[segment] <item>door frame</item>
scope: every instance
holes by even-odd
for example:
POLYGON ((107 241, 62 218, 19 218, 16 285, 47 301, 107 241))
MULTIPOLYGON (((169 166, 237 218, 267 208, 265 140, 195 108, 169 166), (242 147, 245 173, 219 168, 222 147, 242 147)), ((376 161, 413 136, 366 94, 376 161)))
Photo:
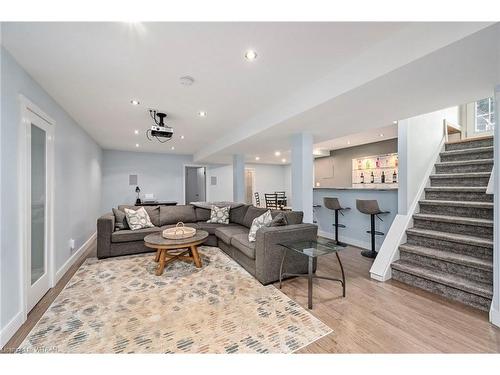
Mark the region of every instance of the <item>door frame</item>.
MULTIPOLYGON (((256 168, 250 167, 245 167, 245 172, 248 170, 253 172, 252 175, 252 179, 251 183, 252 189, 251 203, 250 204, 254 205, 254 202, 256 206, 255 195, 256 189, 255 185, 256 175, 256 168)), ((246 183, 245 185, 245 190, 246 188, 246 183)), ((246 203, 248 204, 247 201, 246 203)))
POLYGON ((26 229, 29 225, 28 221, 31 215, 31 197, 27 194, 30 190, 31 177, 27 166, 30 161, 28 152, 31 146, 28 136, 28 128, 35 119, 44 122, 47 136, 46 141, 46 193, 47 197, 45 217, 46 223, 46 238, 47 256, 45 260, 49 284, 49 289, 54 287, 55 283, 54 225, 54 148, 55 140, 54 135, 55 121, 26 97, 19 94, 20 114, 18 136, 18 185, 19 189, 18 202, 20 210, 18 231, 20 262, 20 302, 24 320, 26 320, 29 312, 28 307, 28 290, 31 285, 31 271, 28 265, 30 234, 26 229))
POLYGON ((205 198, 208 202, 209 200, 208 185, 208 181, 207 174, 208 170, 207 165, 199 164, 183 164, 183 186, 182 190, 183 200, 184 204, 188 204, 186 202, 186 167, 200 168, 204 168, 205 170, 205 198))

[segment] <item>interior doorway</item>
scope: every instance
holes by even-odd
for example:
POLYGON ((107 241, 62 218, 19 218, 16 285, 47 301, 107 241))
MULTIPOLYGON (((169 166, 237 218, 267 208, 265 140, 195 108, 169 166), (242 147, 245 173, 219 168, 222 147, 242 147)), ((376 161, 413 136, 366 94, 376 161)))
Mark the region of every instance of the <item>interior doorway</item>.
POLYGON ((255 169, 251 168, 246 168, 245 171, 245 203, 248 204, 253 204, 255 188, 255 169))
POLYGON ((195 202, 206 201, 206 168, 198 166, 185 166, 185 203, 195 202))
POLYGON ((26 314, 30 311, 54 284, 53 247, 53 188, 54 154, 54 122, 38 108, 26 99, 22 99, 20 135, 20 186, 23 210, 20 216, 21 224, 24 229, 21 240, 25 276, 24 299, 26 314))

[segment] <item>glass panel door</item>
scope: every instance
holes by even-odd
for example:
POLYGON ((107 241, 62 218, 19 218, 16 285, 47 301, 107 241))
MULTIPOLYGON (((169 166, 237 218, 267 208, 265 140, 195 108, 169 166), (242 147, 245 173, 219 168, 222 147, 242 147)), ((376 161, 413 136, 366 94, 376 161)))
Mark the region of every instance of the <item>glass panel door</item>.
POLYGON ((46 273, 46 222, 46 132, 33 124, 31 126, 31 237, 31 270, 31 286, 46 273))

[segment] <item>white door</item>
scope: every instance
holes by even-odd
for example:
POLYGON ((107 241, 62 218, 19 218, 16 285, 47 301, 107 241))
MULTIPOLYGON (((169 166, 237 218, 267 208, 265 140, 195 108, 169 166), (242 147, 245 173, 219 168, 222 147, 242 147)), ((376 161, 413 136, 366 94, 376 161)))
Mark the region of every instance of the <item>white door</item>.
POLYGON ((41 298, 45 295, 52 285, 52 218, 53 214, 52 205, 52 194, 53 184, 52 180, 53 170, 53 125, 42 117, 27 108, 24 121, 26 138, 25 203, 26 210, 25 223, 25 249, 26 283, 26 301, 27 313, 31 310, 41 298))

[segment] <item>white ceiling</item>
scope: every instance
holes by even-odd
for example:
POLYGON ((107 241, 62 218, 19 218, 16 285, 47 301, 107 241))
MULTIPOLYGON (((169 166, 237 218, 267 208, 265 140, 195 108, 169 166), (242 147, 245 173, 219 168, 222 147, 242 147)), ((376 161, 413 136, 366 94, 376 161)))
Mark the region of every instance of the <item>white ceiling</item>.
MULTIPOLYGON (((104 149, 193 154, 200 160, 225 162, 231 153, 244 152, 250 160, 257 154, 272 154, 277 148, 287 153, 290 133, 305 129, 314 133, 315 141, 320 142, 392 123, 396 115, 426 108, 429 104, 385 102, 382 111, 375 109, 385 100, 392 100, 394 96, 379 93, 386 86, 400 95, 405 85, 412 88, 421 75, 397 75, 398 69, 422 59, 443 47, 487 26, 479 23, 377 23, 58 23, 2 23, 3 44, 20 64, 32 75, 104 149), (151 124, 147 108, 156 108, 167 112, 175 133, 174 139, 166 145, 147 141, 144 134, 151 124), (194 77, 196 83, 189 87, 181 86, 178 79, 185 74, 194 77), (246 61, 243 56, 248 47, 256 50, 259 58, 253 62, 246 61), (199 110, 208 111, 205 119, 197 116, 199 110), (131 98, 140 100, 140 106, 130 105, 131 98), (351 127, 352 118, 360 119, 351 127), (359 90, 366 84, 371 90, 359 90), (139 135, 134 135, 135 128, 141 131, 139 135)), ((484 90, 484 79, 475 90, 484 90)), ((464 56, 467 61, 475 56, 464 56)))
POLYGON ((370 46, 403 28, 405 24, 395 23, 139 23, 4 23, 3 43, 13 56, 70 114, 104 149, 133 150, 138 141, 142 151, 171 152, 170 145, 176 145, 176 153, 191 154, 201 149, 208 140, 221 137, 270 104, 337 68, 370 46), (174 140, 168 145, 145 141, 144 132, 152 125, 146 108, 156 108, 166 111, 175 132, 174 140), (258 52, 258 59, 252 63, 244 59, 244 51, 252 47, 258 52), (180 85, 179 78, 186 75, 194 76, 195 82, 190 88, 180 85), (129 102, 133 98, 140 100, 141 106, 133 107, 129 102), (198 118, 197 112, 204 109, 209 115, 205 118, 198 118), (134 129, 140 129, 140 136, 134 136, 134 129), (179 135, 184 135, 185 139, 181 142, 179 135))

